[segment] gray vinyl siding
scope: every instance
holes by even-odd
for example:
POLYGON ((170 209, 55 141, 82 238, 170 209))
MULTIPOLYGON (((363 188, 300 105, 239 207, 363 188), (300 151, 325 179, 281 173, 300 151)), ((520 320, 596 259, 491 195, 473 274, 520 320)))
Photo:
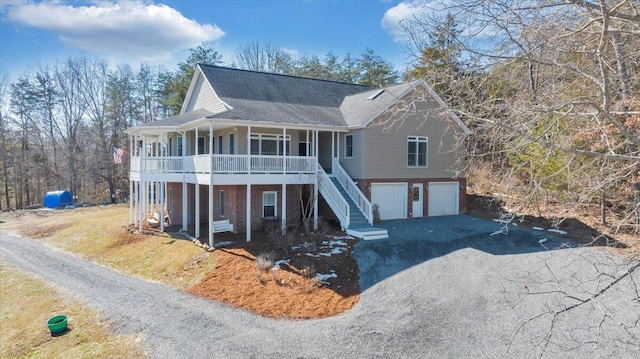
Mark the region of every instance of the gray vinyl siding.
POLYGON ((205 81, 204 77, 200 74, 195 85, 185 112, 187 112, 202 108, 216 113, 226 111, 226 107, 220 99, 215 93, 209 84, 205 81))
POLYGON ((418 87, 404 98, 406 102, 393 106, 362 130, 363 134, 364 154, 362 165, 363 170, 362 177, 351 175, 356 178, 370 179, 441 178, 464 177, 464 146, 456 150, 456 145, 463 133, 457 124, 444 112, 436 101, 432 99, 422 87, 418 87), (407 167, 407 136, 423 136, 428 138, 427 167, 407 167), (402 121, 395 119, 392 114, 400 106, 404 106, 408 103, 417 107, 415 113, 402 121))
POLYGON ((363 178, 363 156, 365 153, 364 132, 363 130, 354 130, 347 133, 341 133, 339 137, 340 139, 339 155, 341 165, 350 176, 352 178, 360 179, 363 178), (353 135, 353 154, 352 158, 345 158, 345 137, 348 135, 353 135))

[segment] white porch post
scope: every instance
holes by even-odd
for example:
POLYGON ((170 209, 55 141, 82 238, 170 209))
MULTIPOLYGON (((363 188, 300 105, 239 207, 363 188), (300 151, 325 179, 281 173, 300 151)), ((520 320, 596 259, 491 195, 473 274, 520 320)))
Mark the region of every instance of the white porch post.
POLYGON ((187 190, 188 192, 188 188, 186 180, 183 177, 182 188, 182 229, 187 232, 188 226, 188 218, 187 220, 188 212, 187 205, 188 205, 187 201, 188 195, 187 190))
POLYGON ((164 227, 165 219, 164 221, 165 215, 165 182, 159 182, 159 196, 160 206, 159 204, 160 209, 159 210, 160 214, 159 219, 160 217, 160 231, 164 233, 165 225, 164 227))
POLYGON ((249 242, 251 241, 251 184, 247 184, 246 193, 246 201, 247 199, 246 208, 246 241, 249 242))
POLYGON ((195 215, 195 237, 198 238, 200 237, 200 215, 199 211, 200 203, 200 197, 199 184, 197 180, 196 179, 195 190, 195 212, 194 217, 195 215))
POLYGON ((142 233, 143 229, 143 222, 145 218, 146 212, 145 207, 145 200, 146 192, 145 190, 146 186, 146 182, 142 181, 138 181, 139 189, 139 205, 138 205, 140 212, 138 213, 139 223, 138 221, 139 232, 142 233))
MULTIPOLYGON (((318 185, 317 181, 318 180, 314 181, 314 219, 313 217, 314 225, 314 230, 317 230, 318 226, 318 185)), ((314 150, 316 161, 318 160, 318 130, 314 130, 314 150)), ((317 177, 317 172, 316 175, 317 177)))
POLYGON ((281 205, 281 230, 283 235, 286 234, 287 226, 287 209, 286 184, 282 184, 281 205))
POLYGON ((251 126, 248 126, 247 137, 247 168, 248 174, 251 174, 251 130, 251 126))
POLYGON ((333 130, 331 133, 332 138, 331 139, 331 160, 333 163, 333 159, 335 158, 335 133, 333 130))
POLYGON ((209 235, 208 237, 209 241, 209 247, 213 247, 214 243, 213 222, 214 214, 213 216, 214 206, 214 188, 213 184, 209 184, 209 211, 208 209, 209 217, 209 231, 208 229, 209 235))
MULTIPOLYGON (((187 184, 186 175, 184 169, 186 166, 186 153, 185 149, 186 141, 186 131, 181 133, 182 143, 182 147, 183 145, 181 156, 182 156, 183 166, 182 195, 182 229, 187 232, 188 229, 188 188, 187 184)), ((176 150, 177 148, 177 142, 176 144, 176 150)))
POLYGON ((336 157, 338 160, 339 162, 340 154, 340 140, 341 134, 339 131, 336 135, 337 149, 336 157))
MULTIPOLYGON (((194 155, 198 155, 198 129, 196 126, 195 130, 194 145, 194 155)), ((197 168, 196 171, 197 173, 197 168)))
POLYGON ((283 130, 283 155, 282 153, 283 159, 283 174, 286 174, 287 169, 286 146, 286 127, 284 127, 283 130))
POLYGON ((213 248, 214 236, 213 229, 214 207, 214 197, 213 174, 213 125, 214 124, 210 123, 209 128, 209 164, 211 168, 209 175, 209 201, 208 212, 209 228, 208 230, 209 246, 213 248))

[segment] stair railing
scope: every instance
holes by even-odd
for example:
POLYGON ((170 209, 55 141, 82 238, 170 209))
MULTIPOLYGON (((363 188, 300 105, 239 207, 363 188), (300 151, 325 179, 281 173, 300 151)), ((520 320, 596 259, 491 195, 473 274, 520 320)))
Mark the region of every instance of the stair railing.
POLYGON ((350 207, 348 203, 326 173, 322 167, 318 163, 318 175, 319 191, 335 214, 337 216, 343 230, 349 229, 350 221, 350 207))
POLYGON ((366 197, 355 183, 350 177, 339 163, 338 159, 334 158, 332 162, 332 174, 335 176, 364 215, 370 225, 373 225, 373 214, 371 202, 366 197))

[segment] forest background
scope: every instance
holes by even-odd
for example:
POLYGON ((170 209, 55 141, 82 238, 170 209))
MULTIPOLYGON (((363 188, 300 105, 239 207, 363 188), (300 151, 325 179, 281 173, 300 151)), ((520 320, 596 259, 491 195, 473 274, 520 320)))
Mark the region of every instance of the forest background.
MULTIPOLYGON (((466 0, 430 4, 438 9, 403 21, 400 25, 410 66, 404 74, 369 48, 358 55, 295 56, 275 44, 252 42, 237 48, 233 59, 223 59, 230 67, 378 86, 422 78, 435 89, 474 133, 459 144, 468 148, 467 169, 471 192, 496 194, 515 199, 521 207, 539 211, 550 203, 566 207, 588 206, 599 212, 601 223, 608 223, 614 230, 640 233, 640 5, 632 0, 612 1, 550 0, 513 2, 466 0)), ((173 70, 142 63, 137 69, 127 63, 113 64, 104 59, 87 56, 72 57, 42 64, 10 81, 6 73, 0 75, 0 210, 38 205, 48 190, 70 190, 80 203, 125 201, 128 196, 128 156, 121 165, 113 161, 113 147, 128 150, 124 129, 178 114, 196 63, 222 64, 222 56, 205 43, 191 50, 190 55, 173 70)))

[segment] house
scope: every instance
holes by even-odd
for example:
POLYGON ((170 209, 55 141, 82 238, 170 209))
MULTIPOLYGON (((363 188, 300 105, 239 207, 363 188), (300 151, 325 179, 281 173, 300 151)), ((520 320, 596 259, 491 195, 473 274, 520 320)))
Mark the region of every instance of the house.
MULTIPOLYGON (((199 64, 196 69, 179 115, 127 129, 131 149, 130 170, 130 223, 141 228, 144 220, 162 212, 185 230, 192 228, 198 238, 203 226, 211 244, 219 227, 245 234, 248 242, 251 238, 251 231, 260 230, 266 221, 276 221, 283 229, 300 223, 304 204, 308 204, 316 227, 320 211, 325 216, 333 216, 347 233, 367 239, 387 237, 386 230, 373 227, 375 221, 462 213, 465 209, 465 155, 464 138, 471 132, 422 79, 381 89, 367 86, 199 64)), ((160 228, 164 231, 164 221, 160 221, 160 228)))

